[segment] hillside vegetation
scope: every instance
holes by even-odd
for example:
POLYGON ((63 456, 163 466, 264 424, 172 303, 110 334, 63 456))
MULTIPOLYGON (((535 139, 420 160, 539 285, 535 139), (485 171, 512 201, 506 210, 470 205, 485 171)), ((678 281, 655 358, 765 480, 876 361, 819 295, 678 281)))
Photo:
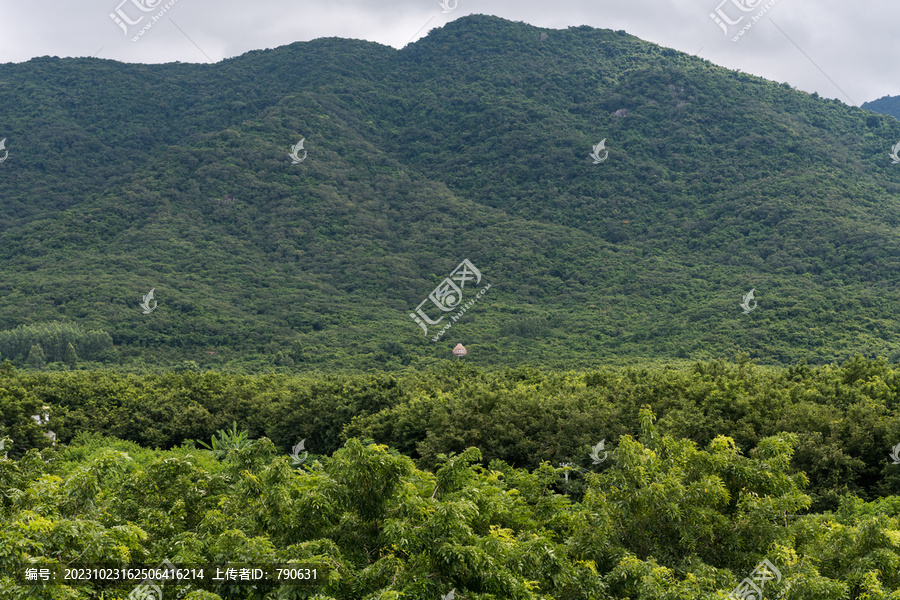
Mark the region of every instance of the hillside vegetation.
POLYGON ((57 441, 70 444, 81 432, 111 436, 149 447, 171 448, 198 440, 208 440, 217 430, 230 429, 234 422, 253 439, 266 437, 283 453, 304 438, 308 452, 328 456, 353 437, 385 444, 416 460, 419 467, 433 469, 440 453, 461 452, 471 446, 478 447, 486 462, 497 458, 517 468, 535 469, 545 461, 555 466, 566 461, 589 468, 588 449, 603 439, 614 447, 621 436, 640 434, 638 414, 643 406, 653 410, 661 432, 705 446, 719 435, 729 436, 744 453, 757 446, 763 438, 789 432, 796 436, 793 470, 806 473, 814 509, 836 508, 838 497, 850 492, 868 500, 900 492, 900 475, 886 456, 900 440, 900 378, 896 365, 857 357, 839 366, 812 367, 802 362, 786 369, 761 368, 742 356, 735 364, 719 361, 685 367, 604 369, 585 372, 542 372, 526 366, 490 374, 465 364, 448 363, 439 368, 400 377, 384 373, 350 376, 303 377, 282 375, 248 376, 212 372, 200 374, 191 371, 141 376, 106 372, 38 374, 6 367, 0 373, 0 394, 3 417, 0 433, 13 439, 5 448, 12 458, 51 445, 43 434, 47 430, 29 417, 48 405, 57 441))
MULTIPOLYGON (((561 369, 732 356, 740 351, 765 364, 823 364, 860 354, 900 360, 900 337, 894 312, 900 263, 900 172, 887 155, 900 136, 898 121, 735 71, 618 32, 581 27, 550 31, 485 15, 458 19, 401 50, 357 40, 322 39, 244 55, 214 64, 130 65, 105 60, 44 58, 0 66, 0 129, 10 156, 0 167, 0 331, 50 331, 63 325, 110 334, 114 347, 77 355, 74 368, 104 365, 138 372, 173 367, 258 371, 397 370, 427 368, 463 341, 476 364, 493 368, 527 363, 561 369), (436 343, 408 315, 467 257, 491 287, 436 343), (294 165, 287 152, 302 138, 308 156, 294 165), (737 305, 752 288, 759 306, 747 315, 737 305), (598 165, 587 154, 603 139, 609 155, 598 165), (146 315, 139 305, 152 288, 158 306, 146 315)), ((71 370, 73 360, 55 356, 53 335, 39 344, 45 359, 22 346, 0 351, 16 365, 71 370)))
POLYGON ((857 357, 841 366, 762 369, 743 357, 736 362, 697 363, 689 369, 613 370, 545 373, 526 368, 491 374, 459 363, 400 379, 386 374, 318 379, 185 373, 178 375, 28 374, 6 366, 0 374, 0 435, 9 451, 0 463, 0 595, 13 600, 125 598, 139 582, 82 581, 46 586, 24 580, 25 569, 81 566, 161 566, 291 565, 317 570, 316 585, 224 586, 213 581, 161 582, 165 600, 391 599, 434 600, 453 592, 462 600, 724 600, 766 559, 779 575, 764 585, 767 596, 796 600, 890 600, 900 592, 898 473, 898 366, 857 357), (228 419, 207 450, 186 435, 204 436, 228 419), (43 425, 28 417, 46 404, 50 422, 43 425), (52 447, 43 434, 50 426, 64 443, 52 447))
POLYGON ((888 95, 873 101, 863 103, 861 107, 865 109, 884 114, 890 115, 900 120, 900 96, 892 96, 888 95))

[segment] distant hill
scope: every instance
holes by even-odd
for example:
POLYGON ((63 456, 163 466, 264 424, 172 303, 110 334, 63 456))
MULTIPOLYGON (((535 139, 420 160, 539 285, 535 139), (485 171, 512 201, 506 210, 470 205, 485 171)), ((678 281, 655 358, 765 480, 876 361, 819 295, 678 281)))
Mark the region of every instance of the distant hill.
POLYGON ((861 107, 868 110, 883 114, 890 115, 900 120, 900 96, 891 96, 889 95, 870 102, 863 103, 861 107))
POLYGON ((898 121, 742 73, 617 32, 583 27, 551 31, 487 16, 462 17, 399 51, 376 43, 330 38, 254 52, 215 64, 135 65, 106 60, 45 58, 0 66, 0 131, 10 155, 0 166, 0 331, 59 322, 110 333, 117 350, 103 359, 141 370, 192 361, 201 367, 311 370, 417 368, 444 358, 462 341, 470 362, 491 367, 524 363, 559 368, 749 354, 761 363, 826 362, 860 353, 900 360, 900 329, 895 315, 900 277, 900 166, 892 165, 887 153, 900 136, 898 121), (445 280, 465 258, 478 270, 455 311, 441 312, 428 297, 452 306, 458 293, 445 280), (426 333, 410 316, 421 303, 430 320, 444 319, 426 333), (474 301, 438 342, 431 341, 453 314, 474 301), (288 153, 303 138, 305 158, 295 165, 288 153), (152 287, 157 307, 146 314, 139 305, 152 287), (752 288, 757 308, 746 314, 739 305, 752 288))

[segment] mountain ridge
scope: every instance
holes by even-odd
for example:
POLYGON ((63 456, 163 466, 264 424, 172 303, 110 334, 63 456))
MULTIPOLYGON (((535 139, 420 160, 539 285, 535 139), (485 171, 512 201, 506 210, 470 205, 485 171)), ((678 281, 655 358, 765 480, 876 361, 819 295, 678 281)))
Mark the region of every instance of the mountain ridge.
POLYGON ((900 136, 897 121, 740 73, 616 32, 580 27, 554 31, 483 16, 460 17, 400 51, 369 42, 329 38, 250 53, 212 65, 126 65, 93 59, 42 59, 0 67, 0 83, 20 92, 0 95, 0 129, 11 152, 0 181, 0 248, 7 277, 0 287, 0 330, 30 323, 69 321, 111 333, 126 368, 151 368, 190 359, 205 367, 261 369, 414 369, 439 360, 459 341, 471 349, 469 359, 491 366, 526 363, 562 368, 635 360, 689 360, 746 352, 761 362, 830 361, 858 353, 900 358, 900 332, 889 308, 897 290, 899 205, 890 196, 900 189, 900 174, 890 171, 888 139, 900 136), (436 345, 408 315, 464 258, 469 258, 493 287, 436 345), (154 287, 160 308, 145 317, 136 305, 154 287), (760 309, 745 316, 737 305, 755 287, 760 309), (609 160, 594 166, 587 153, 604 138, 609 160), (288 149, 303 137, 308 158, 292 166, 288 149), (115 88, 102 94, 87 83, 105 75, 115 88), (46 147, 68 148, 50 161, 46 147))

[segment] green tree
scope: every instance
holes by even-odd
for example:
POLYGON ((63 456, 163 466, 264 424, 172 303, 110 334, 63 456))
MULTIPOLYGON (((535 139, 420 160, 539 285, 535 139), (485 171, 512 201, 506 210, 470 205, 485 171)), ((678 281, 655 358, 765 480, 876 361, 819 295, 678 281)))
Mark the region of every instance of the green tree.
POLYGON ((71 342, 67 346, 65 354, 64 359, 65 364, 71 369, 76 368, 78 359, 77 354, 74 347, 71 342))
POLYGON ((37 344, 32 345, 27 359, 27 363, 34 368, 42 368, 45 363, 45 355, 41 346, 37 344))
POLYGON ((6 449, 11 457, 17 457, 23 455, 29 448, 46 448, 50 443, 44 434, 44 430, 30 416, 41 413, 42 402, 36 397, 19 386, 0 387, 0 438, 7 437, 11 438, 11 442, 6 444, 6 449))
POLYGON ((211 440, 211 445, 201 442, 199 444, 212 452, 215 457, 220 460, 227 458, 230 452, 240 450, 251 445, 247 430, 239 431, 237 427, 237 423, 233 421, 232 430, 218 430, 217 436, 213 436, 211 440))

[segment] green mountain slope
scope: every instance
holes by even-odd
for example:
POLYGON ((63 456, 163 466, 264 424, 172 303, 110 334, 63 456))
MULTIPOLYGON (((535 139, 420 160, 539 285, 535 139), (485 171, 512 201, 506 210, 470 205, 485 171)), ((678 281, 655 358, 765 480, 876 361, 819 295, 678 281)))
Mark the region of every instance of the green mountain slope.
POLYGON ((890 115, 900 120, 900 96, 892 96, 888 95, 873 101, 867 102, 862 104, 862 108, 883 114, 890 115))
POLYGON ((8 160, 0 165, 0 329, 59 320, 110 333, 123 363, 134 369, 194 360, 202 366, 325 370, 416 367, 448 357, 455 343, 465 343, 471 360, 484 365, 529 363, 564 369, 606 362, 705 358, 745 351, 762 363, 824 362, 858 353, 900 359, 900 333, 893 312, 900 266, 898 242, 900 173, 886 154, 900 133, 896 120, 719 67, 619 32, 592 29, 544 30, 492 17, 474 16, 458 19, 400 51, 364 41, 325 39, 249 54, 213 65, 129 65, 92 59, 43 59, 0 68, 0 136, 7 137, 8 160), (484 274, 477 288, 463 289, 465 303, 488 283, 491 287, 437 343, 431 339, 448 318, 425 334, 409 315, 466 257, 484 274), (604 138, 609 158, 596 165, 587 154, 604 138), (759 308, 745 315, 738 304, 753 287, 759 308), (287 153, 302 137, 308 156, 294 165, 287 153), (144 315, 138 305, 152 287, 159 308, 144 315))

